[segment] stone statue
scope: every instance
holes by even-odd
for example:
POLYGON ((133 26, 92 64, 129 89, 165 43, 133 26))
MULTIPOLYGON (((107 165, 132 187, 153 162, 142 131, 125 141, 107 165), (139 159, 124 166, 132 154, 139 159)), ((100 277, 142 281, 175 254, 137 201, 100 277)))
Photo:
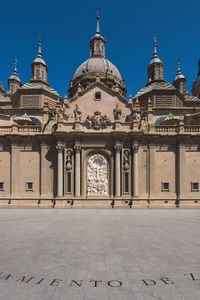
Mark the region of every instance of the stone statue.
POLYGON ((120 109, 118 104, 116 104, 116 107, 113 111, 114 118, 117 122, 118 119, 118 122, 121 118, 122 110, 120 109))
POLYGON ((66 170, 71 170, 72 166, 72 152, 69 150, 67 150, 66 165, 66 170))
POLYGON ((129 151, 127 150, 124 151, 123 163, 124 169, 127 170, 129 169, 129 151))
POLYGON ((80 111, 77 104, 76 105, 76 109, 75 107, 74 113, 75 121, 81 121, 82 113, 82 111, 80 111))

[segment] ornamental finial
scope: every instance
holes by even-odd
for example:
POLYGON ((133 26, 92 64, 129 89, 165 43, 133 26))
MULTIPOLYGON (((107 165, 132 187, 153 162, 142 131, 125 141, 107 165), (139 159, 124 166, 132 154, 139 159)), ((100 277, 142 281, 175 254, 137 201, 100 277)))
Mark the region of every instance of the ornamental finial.
POLYGON ((97 24, 96 33, 100 33, 99 20, 99 9, 97 12, 97 18, 96 16, 97 22, 97 24))

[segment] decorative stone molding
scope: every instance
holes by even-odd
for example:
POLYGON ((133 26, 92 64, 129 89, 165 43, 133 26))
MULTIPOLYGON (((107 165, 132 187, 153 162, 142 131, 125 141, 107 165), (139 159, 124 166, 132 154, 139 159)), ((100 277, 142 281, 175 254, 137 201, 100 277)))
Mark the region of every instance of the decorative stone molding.
POLYGON ((111 126, 111 122, 106 115, 102 116, 101 112, 97 111, 95 111, 93 116, 87 116, 85 123, 86 127, 89 129, 96 129, 94 130, 106 129, 110 124, 111 126))

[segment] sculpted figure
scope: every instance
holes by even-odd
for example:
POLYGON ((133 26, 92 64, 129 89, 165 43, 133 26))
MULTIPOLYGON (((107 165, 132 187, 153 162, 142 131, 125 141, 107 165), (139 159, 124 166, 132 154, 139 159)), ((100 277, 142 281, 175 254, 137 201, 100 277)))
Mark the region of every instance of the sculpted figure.
POLYGON ((114 119, 116 120, 120 120, 121 118, 122 111, 119 107, 117 103, 116 106, 116 107, 113 111, 114 119))
POLYGON ((75 121, 81 121, 82 112, 83 111, 79 110, 77 103, 76 105, 76 109, 75 107, 74 113, 75 121))

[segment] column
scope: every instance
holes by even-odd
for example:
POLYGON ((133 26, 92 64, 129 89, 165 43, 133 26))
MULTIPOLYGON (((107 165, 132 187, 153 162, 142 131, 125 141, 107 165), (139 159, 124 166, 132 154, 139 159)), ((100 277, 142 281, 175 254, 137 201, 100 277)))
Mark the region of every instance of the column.
POLYGON ((122 147, 121 145, 115 145, 115 197, 120 197, 121 193, 121 170, 120 155, 122 147))
POLYGON ((180 199, 183 195, 184 197, 185 189, 185 145, 179 143, 177 147, 178 147, 177 152, 177 198, 180 199))
POLYGON ((41 145, 40 160, 40 194, 43 196, 52 194, 52 172, 50 168, 50 164, 46 157, 48 152, 48 147, 49 147, 46 143, 42 143, 41 145))
POLYGON ((75 196, 78 197, 80 196, 80 157, 81 147, 79 145, 75 145, 74 147, 75 153, 75 196))
POLYGON ((155 153, 155 145, 153 144, 149 144, 149 154, 147 166, 148 172, 148 189, 149 197, 150 199, 152 195, 155 195, 154 184, 155 180, 154 175, 155 165, 154 161, 155 153))
POLYGON ((63 148, 64 146, 62 144, 58 143, 56 148, 57 148, 58 157, 57 170, 57 196, 59 197, 63 196, 63 148))
POLYGON ((17 166, 17 144, 11 144, 11 180, 10 184, 11 196, 16 196, 16 195, 18 191, 18 181, 17 166))
POLYGON ((138 181, 139 177, 138 170, 139 172, 138 165, 138 143, 136 142, 134 142, 132 147, 133 153, 133 184, 132 182, 133 186, 133 196, 136 197, 138 196, 138 181))

